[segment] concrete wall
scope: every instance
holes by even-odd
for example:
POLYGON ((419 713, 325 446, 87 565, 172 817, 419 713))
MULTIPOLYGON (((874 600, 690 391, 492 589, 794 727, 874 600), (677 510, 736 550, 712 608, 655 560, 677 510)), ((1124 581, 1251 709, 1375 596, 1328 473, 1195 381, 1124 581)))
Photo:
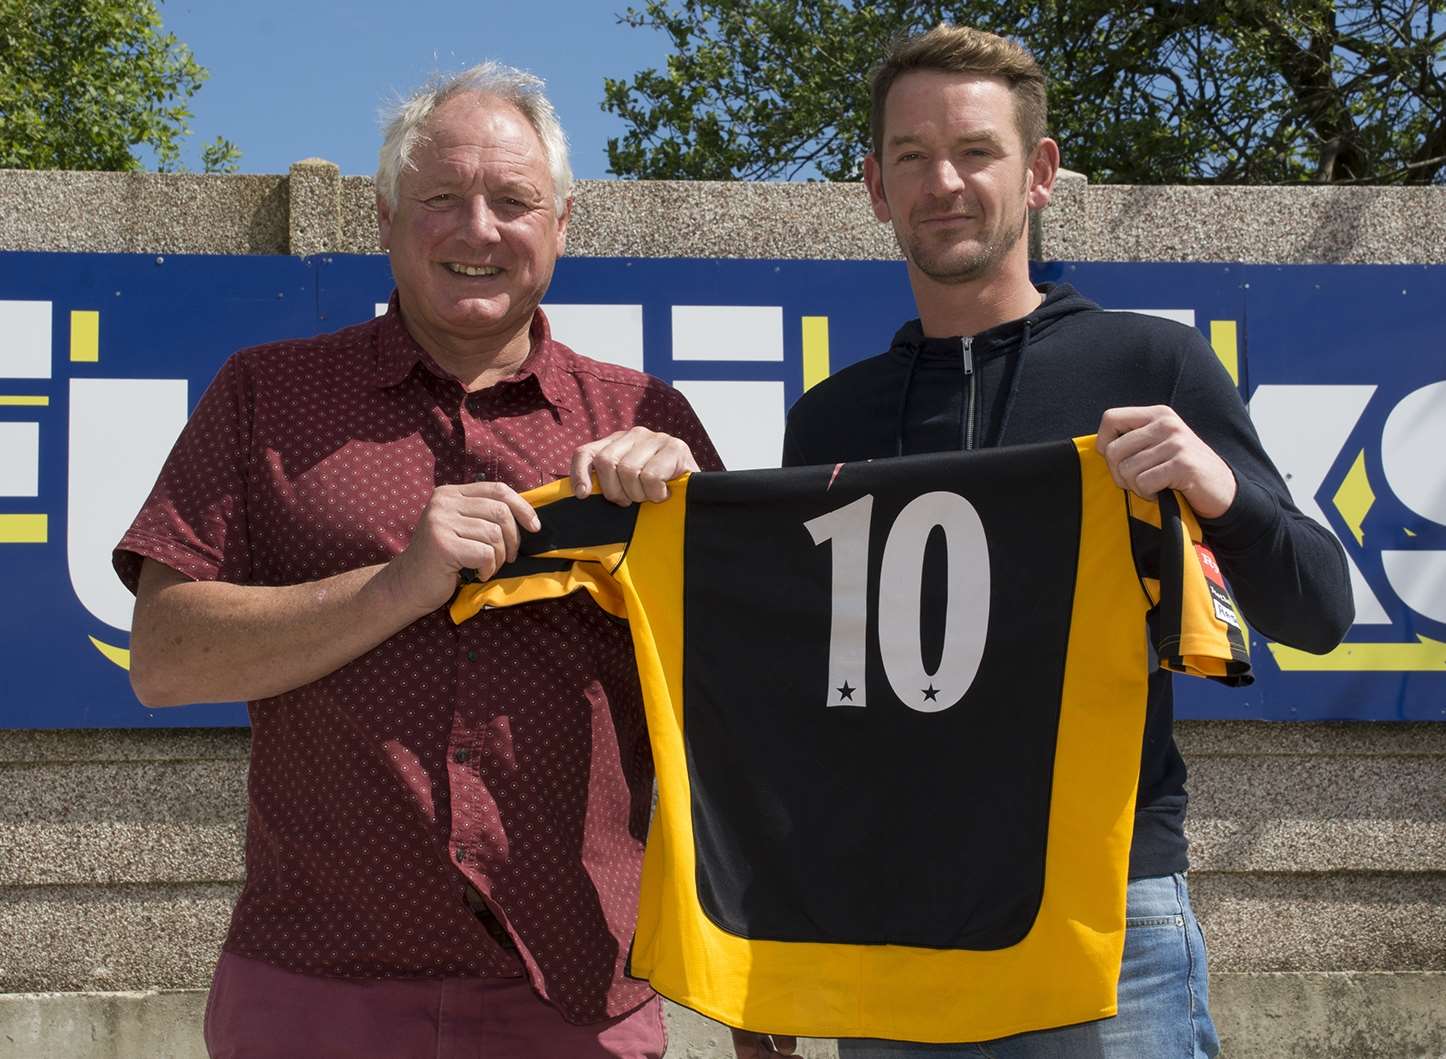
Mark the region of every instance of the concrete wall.
MULTIPOLYGON (((1192 774, 1193 893, 1211 947, 1213 1007, 1229 1058, 1446 1056, 1446 725, 1277 725, 1202 721, 1178 726, 1192 774)), ((240 880, 247 732, 231 730, 0 732, 0 1056, 197 1056, 204 987, 240 880)), ((1446 189, 1192 188, 1093 187, 1071 173, 1031 233, 1036 257, 1076 260, 1446 263, 1446 189)), ((0 172, 0 250, 249 253, 369 252, 376 249, 371 182, 312 160, 279 177, 0 172)), ((844 258, 895 257, 890 233, 875 223, 859 186, 584 182, 579 186, 569 250, 576 255, 844 258)), ((674 1056, 727 1056, 726 1034, 690 1013, 673 1011, 674 1056)), ((821 1041, 808 1054, 833 1054, 821 1041)))

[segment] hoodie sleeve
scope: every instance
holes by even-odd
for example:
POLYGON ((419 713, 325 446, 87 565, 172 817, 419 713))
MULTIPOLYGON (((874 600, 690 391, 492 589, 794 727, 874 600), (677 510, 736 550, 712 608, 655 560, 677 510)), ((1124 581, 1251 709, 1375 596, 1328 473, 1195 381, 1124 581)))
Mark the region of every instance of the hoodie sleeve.
POLYGON ((780 467, 787 467, 806 466, 808 462, 802 451, 799 435, 801 431, 797 424, 795 415, 791 414, 787 417, 785 428, 780 467))
POLYGON ((1338 644, 1354 620, 1354 606, 1343 548, 1333 533, 1295 508, 1286 485, 1261 444, 1235 386, 1199 332, 1189 328, 1192 337, 1182 361, 1171 404, 1179 415, 1233 470, 1238 489, 1232 505, 1220 518, 1199 520, 1207 540, 1225 572, 1247 620, 1267 639, 1322 654, 1338 644))

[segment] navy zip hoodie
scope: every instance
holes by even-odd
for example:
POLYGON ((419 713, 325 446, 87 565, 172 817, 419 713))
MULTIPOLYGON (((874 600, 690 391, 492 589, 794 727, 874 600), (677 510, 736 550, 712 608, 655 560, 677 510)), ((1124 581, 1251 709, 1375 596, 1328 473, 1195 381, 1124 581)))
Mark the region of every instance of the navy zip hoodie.
MULTIPOLYGON (((784 466, 826 464, 891 456, 1056 440, 1096 433, 1104 411, 1118 406, 1169 405, 1233 469, 1237 496, 1224 516, 1200 523, 1247 619, 1262 636, 1316 653, 1336 646, 1355 616, 1343 550, 1331 532, 1297 511, 1280 476, 1263 450, 1235 386, 1198 330, 1168 320, 1132 313, 1107 313, 1065 284, 1039 286, 1045 301, 1028 316, 968 337, 927 338, 917 319, 902 326, 887 352, 843 369, 805 393, 789 412, 784 442, 784 466)), ((1172 736, 1173 708, 1170 674, 1156 669, 1151 676, 1129 877, 1159 876, 1187 869, 1185 767, 1172 736)))

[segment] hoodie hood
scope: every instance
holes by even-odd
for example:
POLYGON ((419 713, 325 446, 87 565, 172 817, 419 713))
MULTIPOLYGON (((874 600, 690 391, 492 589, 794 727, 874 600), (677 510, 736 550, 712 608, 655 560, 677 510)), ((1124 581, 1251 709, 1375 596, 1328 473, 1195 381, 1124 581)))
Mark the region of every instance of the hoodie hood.
POLYGON ((914 383, 919 372, 952 372, 961 388, 958 417, 959 449, 996 446, 1003 437, 1025 369, 1025 360, 1031 340, 1044 334, 1062 320, 1077 313, 1098 310, 1098 306, 1066 284, 1040 284, 1037 288, 1046 296, 1040 306, 1026 317, 1009 321, 972 336, 926 337, 919 319, 910 320, 895 335, 887 357, 902 366, 904 379, 899 398, 895 451, 899 456, 905 452, 905 435, 914 383), (986 369, 991 378, 1002 379, 1006 389, 1002 410, 988 431, 976 430, 979 420, 986 369), (988 363, 1014 354, 999 373, 988 363))

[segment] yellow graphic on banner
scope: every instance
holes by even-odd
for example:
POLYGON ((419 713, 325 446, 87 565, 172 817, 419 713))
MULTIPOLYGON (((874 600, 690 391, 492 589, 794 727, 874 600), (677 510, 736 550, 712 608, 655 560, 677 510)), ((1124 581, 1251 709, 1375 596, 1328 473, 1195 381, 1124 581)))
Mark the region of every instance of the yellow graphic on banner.
POLYGON ((72 362, 96 363, 99 359, 99 312, 91 310, 73 310, 70 314, 70 358, 72 362))
POLYGON ((802 321, 803 380, 803 389, 806 391, 829 376, 830 371, 829 354, 829 339, 828 316, 803 316, 802 321))
POLYGON ((1363 449, 1356 458, 1333 498, 1333 502, 1345 521, 1358 545, 1363 545, 1363 521, 1376 500, 1365 467, 1365 453, 1363 449))
POLYGON ((0 514, 0 544, 45 544, 48 539, 48 516, 44 514, 0 514))
POLYGON ((1211 320, 1210 325, 1210 343, 1218 358, 1234 382, 1239 385, 1238 343, 1237 322, 1232 320, 1211 320))
POLYGON ((1321 656, 1274 643, 1267 645, 1281 671, 1427 671, 1446 672, 1446 644, 1419 635, 1417 643, 1346 643, 1321 656))
POLYGON ((87 637, 94 647, 107 659, 119 667, 128 671, 130 662, 130 650, 111 645, 99 640, 93 636, 87 637))
POLYGON ((45 407, 49 405, 50 398, 45 395, 0 395, 0 406, 19 407, 45 407))

